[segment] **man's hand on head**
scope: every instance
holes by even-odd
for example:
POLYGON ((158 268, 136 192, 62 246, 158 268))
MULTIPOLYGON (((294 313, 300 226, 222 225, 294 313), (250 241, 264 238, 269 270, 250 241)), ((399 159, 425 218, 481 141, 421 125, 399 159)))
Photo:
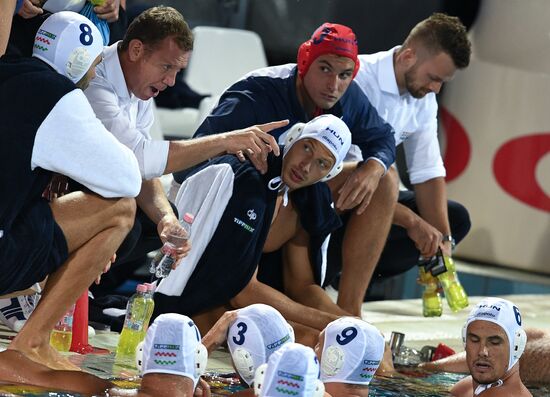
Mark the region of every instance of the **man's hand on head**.
POLYGON ((246 128, 225 133, 224 136, 226 143, 226 152, 232 154, 236 154, 240 161, 245 161, 245 158, 248 157, 257 170, 263 174, 267 172, 267 156, 271 152, 278 156, 281 154, 276 140, 269 132, 275 129, 281 128, 288 125, 288 120, 282 120, 253 126, 246 128))
POLYGON ((348 178, 338 192, 339 196, 335 207, 340 210, 348 210, 357 207, 357 214, 360 215, 365 211, 371 200, 373 195, 377 188, 381 177, 385 174, 385 169, 381 164, 374 160, 368 160, 357 168, 348 178))

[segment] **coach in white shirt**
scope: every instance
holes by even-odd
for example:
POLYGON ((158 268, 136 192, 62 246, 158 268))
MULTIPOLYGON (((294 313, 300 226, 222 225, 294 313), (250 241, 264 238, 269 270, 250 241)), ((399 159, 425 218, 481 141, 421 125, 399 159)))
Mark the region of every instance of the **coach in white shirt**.
POLYGON ((471 51, 471 46, 464 27, 457 18, 438 13, 422 21, 413 28, 403 45, 379 53, 359 56, 361 64, 356 80, 382 118, 394 127, 396 145, 403 144, 410 181, 415 191, 404 191, 400 193, 388 241, 374 275, 389 276, 400 273, 417 264, 419 256, 430 257, 435 255, 439 246, 445 255, 451 255, 453 245, 464 237, 470 228, 468 211, 460 204, 447 200, 445 180, 445 170, 441 156, 437 134, 437 106, 436 96, 444 83, 452 79, 457 69, 468 67, 471 51))
MULTIPOLYGON (((193 36, 182 15, 175 8, 161 6, 148 9, 136 18, 129 27, 123 40, 106 48, 104 62, 97 67, 97 77, 85 92, 97 116, 114 136, 133 151, 138 161, 143 181, 140 195, 136 198, 139 208, 134 228, 122 246, 117 262, 123 262, 140 256, 133 249, 136 244, 143 253, 159 247, 160 243, 156 237, 157 232, 163 242, 168 231, 180 231, 181 227, 158 179, 161 175, 183 170, 220 154, 235 153, 244 161, 244 153, 263 174, 267 169, 267 153, 272 150, 278 152, 276 141, 267 131, 287 125, 286 121, 251 127, 218 135, 184 141, 152 141, 149 131, 153 123, 152 99, 161 91, 174 84, 177 73, 186 67, 193 47, 193 36)), ((186 247, 180 247, 179 255, 183 255, 186 247)))

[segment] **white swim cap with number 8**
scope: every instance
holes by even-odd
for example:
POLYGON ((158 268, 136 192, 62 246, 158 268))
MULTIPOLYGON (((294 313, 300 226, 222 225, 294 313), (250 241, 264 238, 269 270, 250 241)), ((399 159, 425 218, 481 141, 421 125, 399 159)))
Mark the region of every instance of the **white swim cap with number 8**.
POLYGON ((97 27, 86 17, 71 11, 63 11, 54 14, 45 20, 40 27, 35 37, 33 48, 33 56, 45 62, 61 74, 67 77, 74 83, 78 82, 90 68, 94 61, 103 51, 103 39, 97 27))

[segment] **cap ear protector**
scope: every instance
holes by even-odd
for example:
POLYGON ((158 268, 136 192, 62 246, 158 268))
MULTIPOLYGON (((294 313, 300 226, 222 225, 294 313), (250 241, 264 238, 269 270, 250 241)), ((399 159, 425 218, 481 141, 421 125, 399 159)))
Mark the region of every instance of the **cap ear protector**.
POLYGON ((297 140, 301 135, 306 124, 307 123, 295 123, 286 133, 284 143, 285 148, 287 148, 286 151, 291 147, 295 140, 297 140))
POLYGON ((267 363, 263 363, 265 364, 260 365, 255 372, 254 381, 254 392, 255 396, 260 396, 261 391, 265 377, 266 372, 267 368, 267 363))
POLYGON ((239 374, 248 384, 249 379, 254 379, 256 369, 254 365, 254 361, 252 356, 250 352, 246 349, 241 347, 237 347, 231 354, 233 362, 235 368, 239 374))
POLYGON ((325 182, 333 178, 339 174, 342 170, 344 166, 343 162, 340 163, 340 164, 332 169, 331 170, 327 175, 320 180, 320 181, 325 182))
POLYGON ((295 333, 293 327, 289 324, 291 323, 287 323, 287 325, 289 332, 289 337, 290 337, 289 341, 291 342, 295 342, 295 333))
POLYGON ((316 382, 316 387, 314 392, 312 395, 312 397, 323 397, 325 393, 325 389, 324 384, 320 379, 317 379, 316 382))
POLYGON ((141 375, 143 364, 143 351, 144 341, 142 341, 136 346, 135 357, 135 361, 136 367, 141 375))
POLYGON ((195 377, 198 378, 205 372, 207 364, 208 358, 208 352, 205 346, 201 343, 199 343, 196 348, 195 359, 195 377))
POLYGON ((512 355, 514 360, 519 360, 525 349, 527 341, 527 336, 525 331, 522 327, 514 333, 513 353, 512 355))
POLYGON ((331 344, 323 353, 321 359, 321 372, 323 376, 331 377, 336 375, 342 368, 344 364, 345 355, 344 350, 337 346, 331 344))

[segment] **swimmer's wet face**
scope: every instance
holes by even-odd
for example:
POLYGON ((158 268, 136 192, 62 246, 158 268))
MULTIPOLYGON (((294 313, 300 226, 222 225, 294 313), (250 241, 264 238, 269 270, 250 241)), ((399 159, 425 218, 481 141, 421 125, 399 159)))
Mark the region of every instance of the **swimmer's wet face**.
POLYGON ((282 174, 283 182, 288 186, 290 191, 314 184, 327 175, 331 170, 335 162, 335 158, 327 148, 317 140, 308 138, 304 138, 296 142, 290 149, 283 159, 282 174))
POLYGON ((507 371, 509 359, 509 343, 507 335, 503 328, 492 322, 481 320, 477 320, 470 323, 467 328, 465 349, 467 357, 467 363, 473 379, 480 384, 489 384, 495 382, 503 377, 507 371))

